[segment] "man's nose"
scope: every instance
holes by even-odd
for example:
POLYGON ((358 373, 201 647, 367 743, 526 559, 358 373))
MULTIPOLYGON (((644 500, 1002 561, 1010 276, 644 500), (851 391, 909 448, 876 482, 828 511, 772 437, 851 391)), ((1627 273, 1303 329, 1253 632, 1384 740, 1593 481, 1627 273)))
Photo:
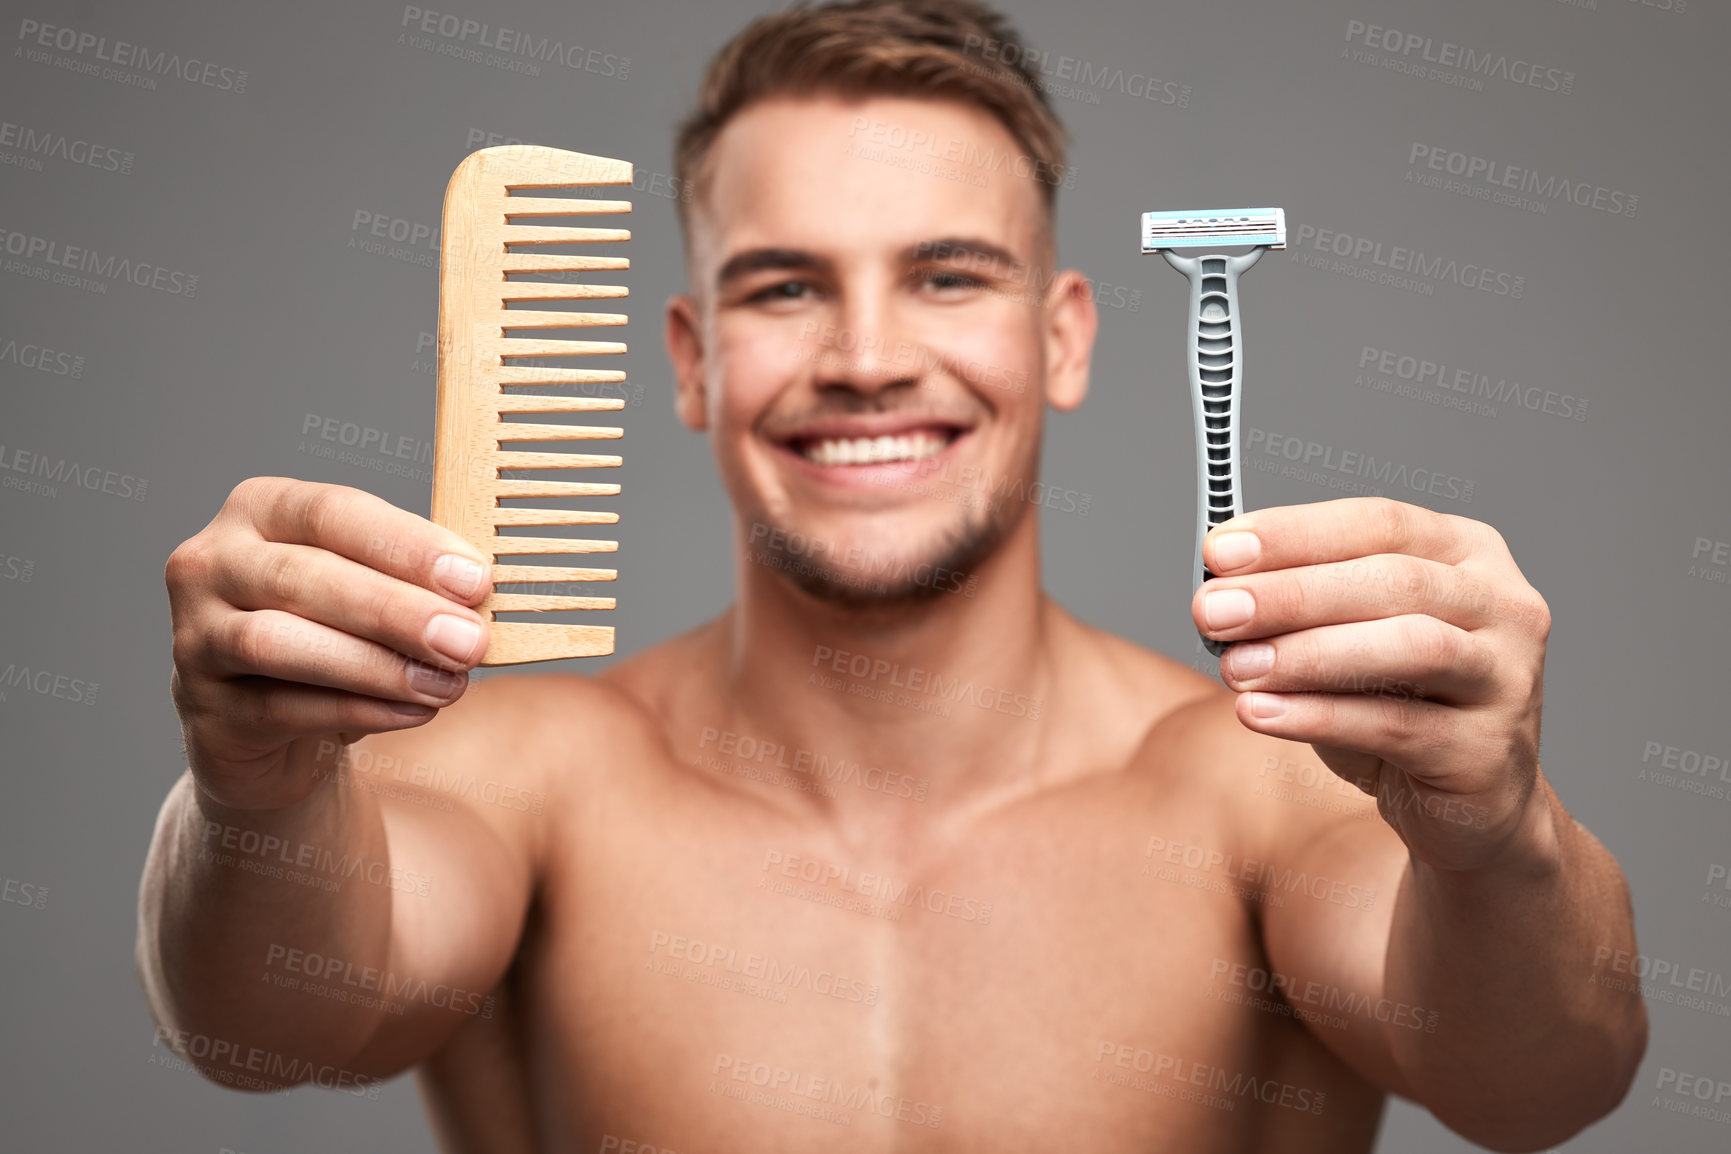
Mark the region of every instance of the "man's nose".
POLYGON ((861 393, 874 394, 894 386, 917 384, 923 371, 923 348, 913 337, 894 301, 853 295, 848 298, 838 317, 834 332, 821 351, 815 380, 818 387, 842 388, 861 393))

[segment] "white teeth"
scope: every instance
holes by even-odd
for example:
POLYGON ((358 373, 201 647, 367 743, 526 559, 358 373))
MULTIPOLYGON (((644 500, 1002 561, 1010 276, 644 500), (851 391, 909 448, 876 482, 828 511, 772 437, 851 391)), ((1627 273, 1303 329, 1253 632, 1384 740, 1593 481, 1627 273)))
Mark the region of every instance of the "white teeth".
POLYGON ((804 453, 807 459, 824 466, 839 465, 874 464, 921 460, 936 455, 948 445, 949 438, 942 435, 918 432, 911 435, 845 439, 826 438, 808 445, 804 453))

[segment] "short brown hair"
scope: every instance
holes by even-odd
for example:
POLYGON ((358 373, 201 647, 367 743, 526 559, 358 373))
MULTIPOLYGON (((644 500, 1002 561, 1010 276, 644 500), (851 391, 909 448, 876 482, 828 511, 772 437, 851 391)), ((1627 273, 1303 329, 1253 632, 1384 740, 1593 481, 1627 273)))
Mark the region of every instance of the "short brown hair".
MULTIPOLYGON (((681 194, 676 203, 682 225, 688 230, 689 195, 701 195, 708 152, 726 123, 750 104, 773 97, 830 94, 850 98, 878 95, 951 98, 992 113, 1033 160, 1037 172, 1063 174, 1067 133, 1049 103, 1018 31, 999 13, 977 0, 845 0, 814 7, 803 0, 789 9, 755 20, 716 53, 705 73, 696 108, 679 126, 675 150, 675 177, 681 194)), ((1038 180, 1048 214, 1055 204, 1057 179, 1038 180)))

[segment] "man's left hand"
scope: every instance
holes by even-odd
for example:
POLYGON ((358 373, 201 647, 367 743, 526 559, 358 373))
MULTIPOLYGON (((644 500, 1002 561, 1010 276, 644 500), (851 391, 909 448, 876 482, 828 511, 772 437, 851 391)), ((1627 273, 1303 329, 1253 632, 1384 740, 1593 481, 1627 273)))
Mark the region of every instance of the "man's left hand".
POLYGON ((1335 773, 1378 799, 1380 811, 1419 861, 1452 870, 1489 867, 1520 838, 1537 777, 1543 666, 1551 615, 1544 600, 1523 577, 1499 532, 1484 523, 1383 498, 1350 498, 1257 510, 1214 527, 1204 542, 1204 562, 1217 577, 1201 586, 1192 603, 1193 618, 1206 637, 1233 642, 1221 660, 1221 677, 1238 694, 1237 716, 1248 729, 1309 744, 1335 773))

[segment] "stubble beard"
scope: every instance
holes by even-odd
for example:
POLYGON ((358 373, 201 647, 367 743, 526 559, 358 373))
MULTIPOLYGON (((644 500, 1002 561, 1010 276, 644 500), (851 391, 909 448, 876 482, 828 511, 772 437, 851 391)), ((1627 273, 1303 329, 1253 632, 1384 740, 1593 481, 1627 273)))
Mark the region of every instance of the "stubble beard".
MULTIPOLYGON (((993 501, 982 516, 970 515, 941 531, 935 543, 917 555, 874 556, 869 553, 861 564, 851 567, 838 561, 832 548, 820 555, 783 548, 772 551, 764 541, 747 547, 772 557, 765 564, 805 593, 824 604, 851 611, 891 610, 927 603, 965 588, 1008 536, 1022 510, 1018 503, 993 501)), ((811 540, 760 513, 757 522, 770 527, 769 541, 811 540)))

